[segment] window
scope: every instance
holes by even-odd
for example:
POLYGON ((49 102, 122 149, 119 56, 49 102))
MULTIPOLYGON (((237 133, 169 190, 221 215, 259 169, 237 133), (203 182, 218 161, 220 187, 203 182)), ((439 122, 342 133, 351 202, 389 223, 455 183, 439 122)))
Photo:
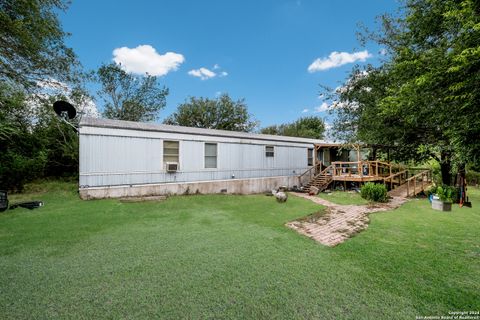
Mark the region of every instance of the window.
POLYGON ((265 150, 266 152, 266 157, 274 157, 274 146, 266 146, 265 150))
POLYGON ((205 143, 205 168, 217 168, 217 144, 215 143, 205 143))
POLYGON ((308 148, 307 153, 307 160, 308 166, 313 166, 313 150, 312 148, 308 148))
POLYGON ((164 141, 163 144, 163 160, 165 165, 168 162, 179 163, 179 142, 177 141, 164 141))

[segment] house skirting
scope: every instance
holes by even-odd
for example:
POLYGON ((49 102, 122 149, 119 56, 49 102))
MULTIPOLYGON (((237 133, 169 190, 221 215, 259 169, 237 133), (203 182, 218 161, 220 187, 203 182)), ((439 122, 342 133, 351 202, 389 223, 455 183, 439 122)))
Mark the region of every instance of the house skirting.
POLYGON ((299 186, 299 180, 298 176, 281 176, 277 177, 271 177, 244 179, 238 179, 174 183, 152 184, 111 186, 89 187, 79 189, 80 197, 85 200, 94 199, 147 196, 164 195, 179 195, 200 193, 201 194, 217 194, 221 193, 230 194, 250 194, 267 192, 282 186, 290 188, 294 186, 299 186))

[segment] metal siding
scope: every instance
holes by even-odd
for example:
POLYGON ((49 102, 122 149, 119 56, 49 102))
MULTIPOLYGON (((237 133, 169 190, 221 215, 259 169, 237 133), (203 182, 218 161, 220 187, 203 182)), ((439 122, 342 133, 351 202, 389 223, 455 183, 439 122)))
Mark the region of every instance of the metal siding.
POLYGON ((91 133, 80 135, 80 186, 99 186, 179 182, 202 181, 238 178, 252 178, 278 176, 291 176, 298 175, 307 169, 307 152, 308 144, 301 148, 298 144, 290 146, 281 146, 275 145, 275 158, 267 158, 265 154, 265 146, 268 142, 264 144, 238 143, 215 141, 217 145, 217 169, 204 169, 204 143, 199 136, 196 141, 182 140, 182 135, 177 135, 177 139, 173 139, 170 135, 165 140, 180 140, 180 167, 178 173, 165 173, 163 162, 163 139, 104 135, 95 135, 91 133))

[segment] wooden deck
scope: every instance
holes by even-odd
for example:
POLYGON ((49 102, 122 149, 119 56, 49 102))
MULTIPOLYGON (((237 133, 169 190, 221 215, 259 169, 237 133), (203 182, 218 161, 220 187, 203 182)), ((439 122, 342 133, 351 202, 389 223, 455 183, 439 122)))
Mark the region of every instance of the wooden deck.
POLYGON ((384 183, 390 191, 403 186, 397 193, 405 194, 406 197, 414 195, 425 190, 431 183, 431 170, 423 168, 407 168, 401 165, 380 161, 365 161, 351 162, 337 161, 332 163, 328 166, 324 166, 320 163, 308 170, 299 177, 299 184, 307 188, 313 186, 317 187, 321 191, 325 190, 332 182, 343 182, 346 189, 346 182, 353 182, 361 184, 367 182, 384 183))

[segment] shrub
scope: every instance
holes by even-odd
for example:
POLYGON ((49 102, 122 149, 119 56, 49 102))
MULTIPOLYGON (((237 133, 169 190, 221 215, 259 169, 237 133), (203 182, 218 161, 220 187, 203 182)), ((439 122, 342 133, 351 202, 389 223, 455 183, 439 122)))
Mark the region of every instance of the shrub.
POLYGON ((426 192, 428 197, 433 194, 433 195, 437 195, 440 199, 441 200, 445 202, 449 202, 458 203, 459 200, 460 190, 459 188, 453 186, 441 185, 434 185, 426 192))
POLYGON ((367 200, 377 202, 386 202, 387 200, 387 189, 385 185, 372 183, 369 182, 362 186, 361 191, 361 197, 367 200))
POLYGON ((466 180, 469 185, 476 185, 480 184, 480 173, 472 170, 468 169, 466 173, 466 180))
POLYGON ((426 192, 426 194, 428 198, 432 195, 435 195, 437 191, 438 186, 436 185, 432 185, 426 192))

